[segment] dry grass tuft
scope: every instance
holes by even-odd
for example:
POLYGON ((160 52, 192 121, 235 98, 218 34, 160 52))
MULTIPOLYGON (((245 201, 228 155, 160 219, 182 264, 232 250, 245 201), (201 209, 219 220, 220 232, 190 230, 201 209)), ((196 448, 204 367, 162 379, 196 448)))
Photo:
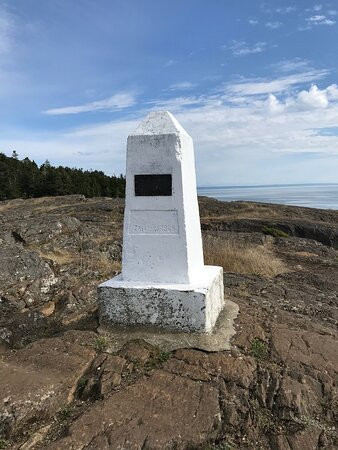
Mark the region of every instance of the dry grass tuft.
POLYGON ((61 266, 70 264, 74 262, 76 258, 76 255, 70 252, 64 251, 62 251, 55 249, 53 251, 41 249, 36 246, 32 245, 28 248, 37 252, 40 257, 44 259, 49 259, 61 266))
POLYGON ((113 260, 104 253, 91 254, 85 253, 72 253, 68 251, 55 249, 51 251, 45 251, 35 247, 34 249, 42 259, 50 259, 60 266, 75 265, 78 267, 81 272, 88 271, 92 271, 99 272, 101 276, 110 276, 115 273, 121 271, 121 262, 119 261, 113 260))
POLYGON ((106 255, 102 253, 99 253, 96 257, 92 259, 90 263, 91 265, 92 270, 96 270, 100 272, 103 276, 110 276, 112 273, 121 271, 121 262, 119 261, 113 260, 111 259, 106 255))
POLYGON ((245 274, 250 274, 259 275, 267 277, 271 277, 286 272, 286 268, 281 260, 279 259, 270 251, 266 247, 258 245, 247 244, 233 240, 226 240, 210 236, 207 236, 204 240, 204 250, 205 264, 222 266, 224 271, 245 274))

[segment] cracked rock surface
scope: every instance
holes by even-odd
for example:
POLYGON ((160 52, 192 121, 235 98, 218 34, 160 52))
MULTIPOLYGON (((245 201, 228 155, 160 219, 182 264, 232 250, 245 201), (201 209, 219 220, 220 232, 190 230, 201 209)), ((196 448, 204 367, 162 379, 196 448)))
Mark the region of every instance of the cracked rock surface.
POLYGON ((338 212, 244 202, 223 203, 204 198, 200 198, 200 209, 204 236, 266 249, 285 266, 285 270, 274 276, 226 272, 224 276, 225 296, 239 305, 240 311, 235 323, 236 332, 230 351, 210 353, 185 347, 169 353, 140 340, 129 341, 117 352, 111 352, 109 336, 97 334, 96 288, 99 283, 115 275, 120 269, 122 239, 123 201, 119 199, 86 199, 82 196, 61 197, 0 202, 0 448, 27 449, 202 449, 206 450, 243 449, 301 450, 337 448, 338 395, 336 390, 338 366, 337 326, 338 264, 337 244, 338 212), (265 236, 262 231, 263 227, 278 229, 289 235, 282 237, 265 236))

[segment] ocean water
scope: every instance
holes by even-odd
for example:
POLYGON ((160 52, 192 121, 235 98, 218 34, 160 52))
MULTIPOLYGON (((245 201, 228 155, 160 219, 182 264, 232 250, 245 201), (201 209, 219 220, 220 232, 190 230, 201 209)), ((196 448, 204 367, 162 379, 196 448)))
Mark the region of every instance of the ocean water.
POLYGON ((239 186, 198 187, 198 195, 212 197, 224 201, 233 201, 235 200, 260 202, 317 208, 338 210, 338 183, 336 184, 314 184, 290 185, 239 186))

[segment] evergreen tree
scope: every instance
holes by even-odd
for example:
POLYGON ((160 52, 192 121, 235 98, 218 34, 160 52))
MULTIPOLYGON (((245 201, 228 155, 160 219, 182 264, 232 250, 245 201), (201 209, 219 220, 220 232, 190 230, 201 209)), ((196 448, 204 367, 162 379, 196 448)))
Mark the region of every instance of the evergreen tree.
POLYGON ((21 197, 23 198, 60 195, 82 194, 88 197, 101 196, 124 197, 125 193, 125 178, 122 174, 118 177, 105 175, 102 171, 84 171, 81 169, 65 167, 53 167, 47 159, 39 168, 35 162, 25 158, 20 161, 15 150, 10 158, 0 152, 0 200, 4 200, 21 197))

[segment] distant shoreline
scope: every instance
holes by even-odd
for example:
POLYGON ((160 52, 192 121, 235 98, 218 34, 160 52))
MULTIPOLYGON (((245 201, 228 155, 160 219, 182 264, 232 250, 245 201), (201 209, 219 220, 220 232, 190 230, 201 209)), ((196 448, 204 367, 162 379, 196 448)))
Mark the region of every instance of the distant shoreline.
POLYGON ((223 201, 250 201, 260 203, 265 203, 294 206, 321 209, 338 210, 338 183, 310 183, 308 184, 283 184, 247 186, 205 186, 197 188, 198 195, 214 198, 223 201))
POLYGON ((255 185, 209 185, 197 186, 197 189, 221 189, 242 188, 257 188, 278 187, 286 187, 307 186, 338 186, 338 183, 292 183, 288 184, 277 184, 255 185))

